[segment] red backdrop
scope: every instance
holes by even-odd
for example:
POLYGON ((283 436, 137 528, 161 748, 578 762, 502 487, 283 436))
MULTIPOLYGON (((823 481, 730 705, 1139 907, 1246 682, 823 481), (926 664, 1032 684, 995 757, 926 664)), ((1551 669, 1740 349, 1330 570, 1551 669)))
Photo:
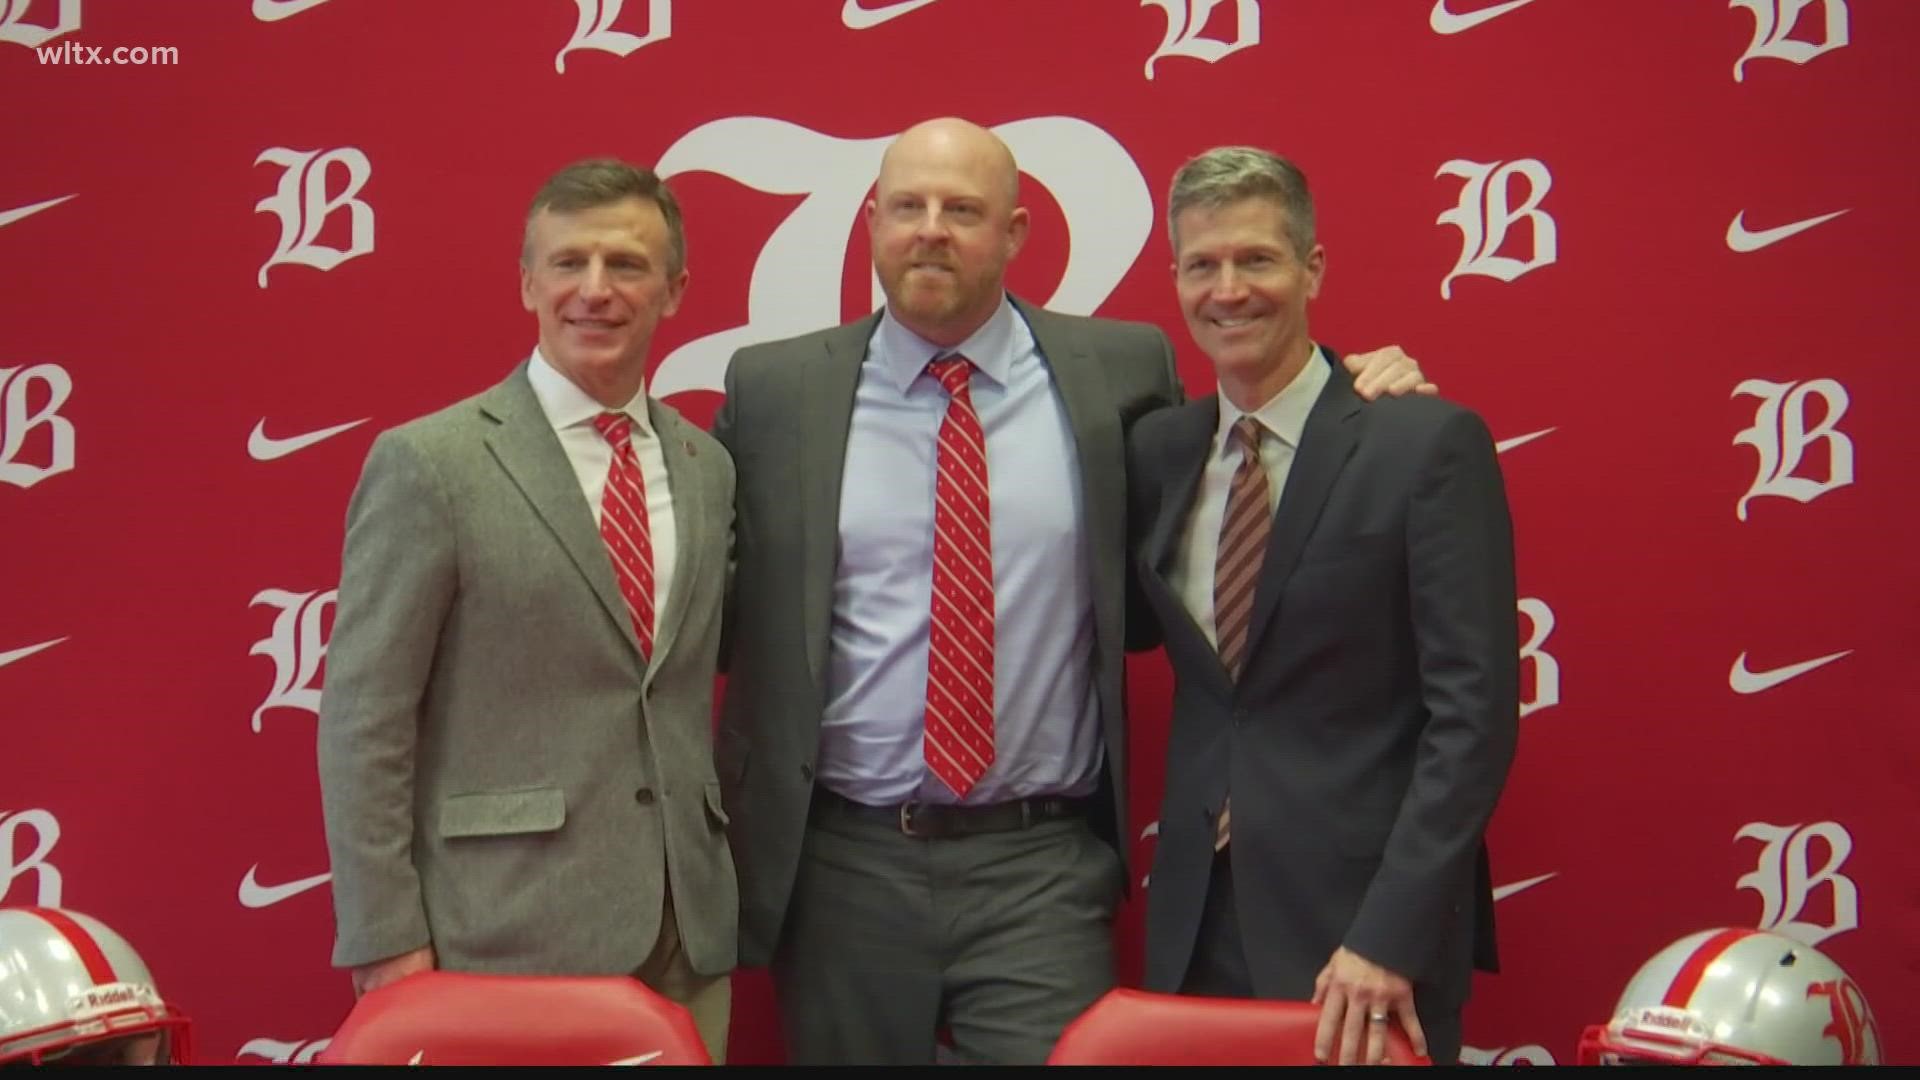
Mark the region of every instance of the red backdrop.
MULTIPOLYGON (((1185 156, 1218 142, 1259 142, 1298 159, 1317 190, 1330 274, 1312 320, 1318 338, 1346 351, 1399 342, 1494 427, 1517 520, 1526 711, 1520 756, 1492 831, 1505 973, 1482 979, 1465 1021, 1470 1060, 1564 1062, 1643 957, 1684 932, 1719 924, 1779 926, 1829 951, 1864 986, 1895 1061, 1920 1061, 1910 1006, 1920 992, 1920 869, 1898 832, 1914 820, 1916 584, 1911 450, 1897 413, 1920 392, 1911 271, 1920 7, 1901 0, 1377 0, 547 0, 509 5, 282 0, 186 5, 97 0, 0 0, 0 135, 9 148, 0 193, 0 903, 62 903, 99 915, 131 937, 198 1025, 205 1060, 302 1060, 350 1004, 346 978, 328 967, 331 918, 313 753, 345 502, 374 432, 491 384, 528 352, 535 328, 515 296, 521 217, 533 190, 560 163, 603 152, 661 164, 687 207, 693 282, 655 346, 655 389, 705 424, 732 347, 865 313, 875 299, 858 212, 885 138, 922 117, 957 112, 998 128, 1019 154, 1036 225, 1011 285, 1061 309, 1157 321, 1175 338, 1191 392, 1211 389, 1174 306, 1161 213, 1167 181, 1185 156)), ((1133 663, 1139 822, 1155 817, 1169 686, 1162 659, 1133 663)), ((780 1058, 764 976, 741 976, 733 1051, 739 1062, 780 1058)), ((1119 927, 1129 979, 1137 968, 1138 894, 1119 927)))

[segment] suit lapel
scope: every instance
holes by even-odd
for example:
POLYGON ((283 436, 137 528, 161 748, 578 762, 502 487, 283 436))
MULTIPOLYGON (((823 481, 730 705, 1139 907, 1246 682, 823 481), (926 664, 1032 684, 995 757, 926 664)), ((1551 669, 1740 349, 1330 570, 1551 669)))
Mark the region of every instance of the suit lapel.
POLYGON ((1159 515, 1146 539, 1142 557, 1156 578, 1164 580, 1173 553, 1182 536, 1194 502, 1198 496, 1219 416, 1217 396, 1209 396, 1179 407, 1178 421, 1167 444, 1164 471, 1160 473, 1159 515))
POLYGON ((1211 453, 1219 417, 1218 398, 1212 395, 1178 406, 1177 418, 1149 479, 1158 484, 1158 514, 1142 547, 1141 558, 1147 570, 1144 588, 1157 599, 1158 610, 1177 613, 1177 619, 1161 621, 1169 652, 1207 658, 1203 669, 1195 667, 1196 677, 1211 682, 1214 693, 1221 697, 1231 696, 1234 684, 1215 647, 1206 638, 1179 591, 1168 578, 1174 554, 1184 540, 1211 453))
MULTIPOLYGON (((1336 481, 1356 447, 1359 438, 1361 401, 1352 390, 1351 378, 1336 364, 1309 417, 1275 513, 1268 548, 1263 560, 1248 631, 1247 656, 1256 656, 1265 626, 1270 622, 1279 599, 1336 481)), ((1317 353, 1309 362, 1324 362, 1317 353)))
POLYGON ((569 461, 529 384, 524 361, 514 374, 480 399, 480 409, 498 425, 485 436, 487 447, 555 537, 637 655, 639 647, 607 553, 569 461))
POLYGON ((826 655, 832 620, 831 598, 836 572, 839 506, 849 432, 859 375, 868 340, 880 314, 876 314, 828 334, 820 351, 798 359, 805 366, 801 374, 801 516, 803 563, 801 570, 806 659, 816 687, 824 694, 826 655))
POLYGON ((658 437, 668 476, 675 528, 675 566, 665 608, 659 613, 654 638, 653 658, 667 655, 689 608, 703 555, 714 544, 708 534, 707 487, 693 444, 682 429, 684 422, 667 407, 649 397, 648 406, 650 421, 658 437))
MULTIPOLYGON (((1017 298, 1009 298, 1030 329, 1064 407, 1075 442, 1085 528, 1090 536, 1125 536, 1125 471, 1114 466, 1125 461, 1125 449, 1117 411, 1108 394, 1099 362, 1061 321, 1017 298)), ((1102 599, 1119 595, 1126 571, 1124 545, 1095 542, 1089 545, 1097 622, 1102 635, 1121 635, 1124 613, 1102 599)))

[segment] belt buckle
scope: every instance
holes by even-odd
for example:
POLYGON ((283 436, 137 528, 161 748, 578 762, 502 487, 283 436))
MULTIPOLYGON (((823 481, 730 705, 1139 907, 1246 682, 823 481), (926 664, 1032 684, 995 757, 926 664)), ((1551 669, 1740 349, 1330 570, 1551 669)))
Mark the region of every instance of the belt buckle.
POLYGON ((906 836, 915 837, 922 835, 915 831, 912 822, 913 812, 921 805, 916 802, 906 802, 900 805, 899 820, 901 830, 906 836))

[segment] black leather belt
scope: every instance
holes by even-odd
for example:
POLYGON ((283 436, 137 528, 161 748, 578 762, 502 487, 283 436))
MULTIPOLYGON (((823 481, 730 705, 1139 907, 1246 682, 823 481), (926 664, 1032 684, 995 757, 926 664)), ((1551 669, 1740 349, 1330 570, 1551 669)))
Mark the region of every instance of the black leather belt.
POLYGON ((896 825, 906 835, 921 838, 948 838, 968 835, 1019 830, 1041 822, 1084 816, 1090 804, 1088 798, 1040 797, 989 804, 957 805, 916 802, 885 806, 874 806, 856 802, 824 788, 815 788, 814 805, 843 813, 883 820, 896 825))

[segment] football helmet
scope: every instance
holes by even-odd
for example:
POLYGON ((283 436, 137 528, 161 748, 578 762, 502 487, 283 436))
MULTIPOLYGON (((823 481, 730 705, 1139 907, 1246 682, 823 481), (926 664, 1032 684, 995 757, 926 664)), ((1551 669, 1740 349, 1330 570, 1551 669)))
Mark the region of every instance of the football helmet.
POLYGON ((70 910, 36 907, 0 907, 0 1064, 36 1064, 187 1063, 190 1059, 190 1019, 162 999, 144 961, 122 936, 93 917, 70 910))
POLYGON ((1881 1062, 1879 1029, 1860 989, 1833 960, 1805 943, 1777 933, 1750 928, 1719 928, 1690 933, 1660 950, 1637 970, 1619 999, 1610 1022, 1584 1029, 1577 1058, 1580 1065, 1672 1064, 1677 1065, 1873 1065, 1881 1062))

